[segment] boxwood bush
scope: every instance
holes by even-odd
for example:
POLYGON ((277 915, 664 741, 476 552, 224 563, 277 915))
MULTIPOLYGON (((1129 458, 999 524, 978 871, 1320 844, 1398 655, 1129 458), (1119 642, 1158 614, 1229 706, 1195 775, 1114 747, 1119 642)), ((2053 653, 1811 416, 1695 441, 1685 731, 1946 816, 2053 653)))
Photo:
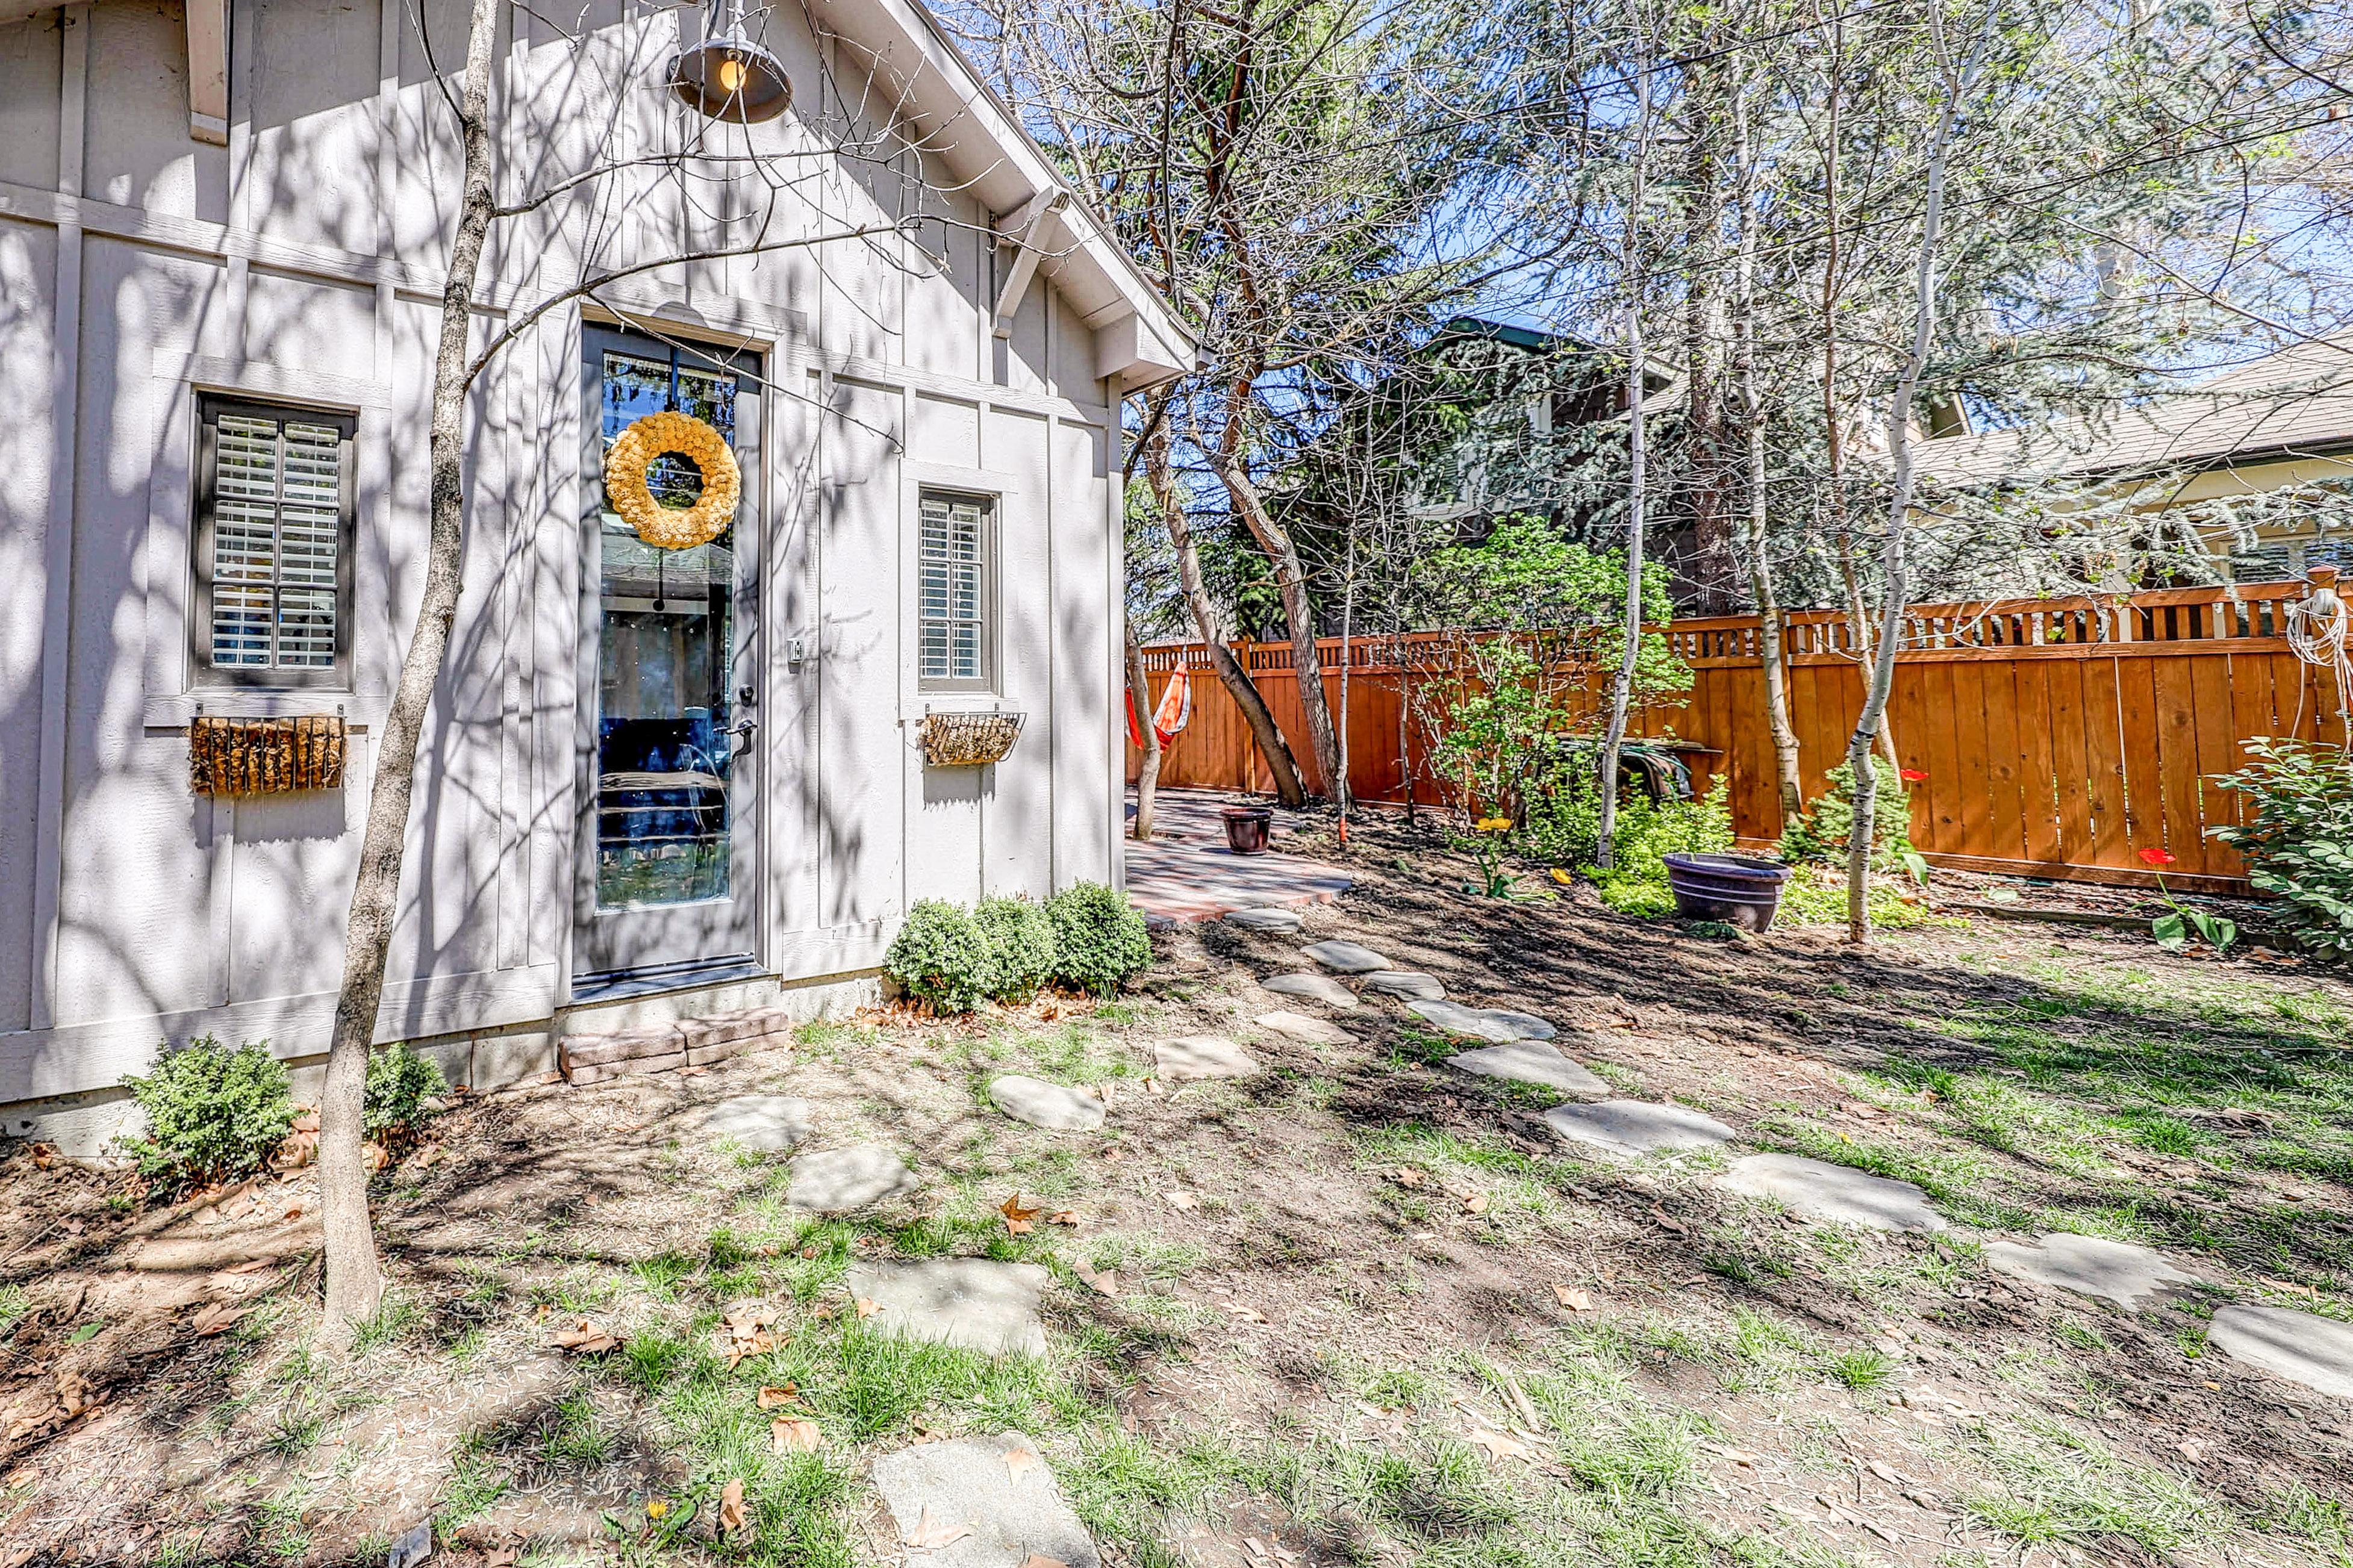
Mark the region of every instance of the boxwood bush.
POLYGON ((904 994, 944 1013, 968 1013, 988 994, 991 983, 991 947, 987 932, 974 912, 946 900, 927 900, 915 902, 885 955, 884 970, 904 994))
POLYGON ((1057 952, 1053 975, 1058 983, 1101 996, 1110 996, 1126 978, 1150 965, 1152 953, 1145 921, 1124 895, 1100 884, 1079 882, 1055 897, 1045 906, 1054 926, 1057 952))
POLYGON ((164 1048, 150 1074, 122 1079, 146 1117, 146 1131, 121 1140, 142 1176, 171 1190, 235 1178, 259 1169, 291 1128, 295 1114, 287 1071, 262 1043, 248 1043, 232 1050, 207 1035, 164 1048))
POLYGON ((367 1136, 379 1142, 415 1133, 428 1117, 426 1102, 445 1090, 448 1081, 436 1063, 413 1052, 403 1043, 371 1055, 364 1086, 364 1121, 367 1136))
POLYGON ((1052 976, 1057 952, 1056 928, 1045 908, 1024 898, 994 898, 982 900, 975 916, 989 945, 988 995, 1000 1002, 1019 1003, 1029 1000, 1052 976))

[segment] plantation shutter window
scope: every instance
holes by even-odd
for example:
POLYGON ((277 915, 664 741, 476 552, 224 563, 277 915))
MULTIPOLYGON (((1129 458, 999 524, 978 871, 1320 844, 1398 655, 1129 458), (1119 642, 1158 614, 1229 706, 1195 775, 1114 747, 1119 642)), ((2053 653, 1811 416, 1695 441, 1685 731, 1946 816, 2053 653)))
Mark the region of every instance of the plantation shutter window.
POLYGON ((934 689, 984 689, 990 683, 990 563, 993 502, 990 498, 927 491, 921 493, 918 605, 920 684, 934 689))
POLYGON ((195 560, 196 593, 189 638, 200 682, 290 686, 344 684, 348 671, 351 565, 354 510, 352 488, 353 421, 349 416, 206 398, 200 406, 195 560))

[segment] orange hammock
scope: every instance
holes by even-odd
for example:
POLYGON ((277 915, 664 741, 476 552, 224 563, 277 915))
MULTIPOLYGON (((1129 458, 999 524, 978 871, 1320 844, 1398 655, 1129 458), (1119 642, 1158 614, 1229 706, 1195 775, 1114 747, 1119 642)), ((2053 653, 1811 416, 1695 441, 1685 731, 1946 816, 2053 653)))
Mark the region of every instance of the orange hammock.
MULTIPOLYGON (((1166 751, 1188 724, 1192 710, 1188 665, 1180 665, 1172 674, 1153 717, 1153 729, 1162 749, 1166 751)), ((1126 712, 1129 740, 1140 752, 1145 745, 1135 705, 1134 693, 1131 688, 1126 697, 1126 712)))

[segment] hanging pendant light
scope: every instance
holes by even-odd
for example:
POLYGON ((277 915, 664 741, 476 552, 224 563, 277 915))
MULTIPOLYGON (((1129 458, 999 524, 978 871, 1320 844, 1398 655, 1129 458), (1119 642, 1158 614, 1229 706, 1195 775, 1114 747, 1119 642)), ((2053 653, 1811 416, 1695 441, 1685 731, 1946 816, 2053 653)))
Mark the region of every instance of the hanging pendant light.
POLYGON ((707 118, 747 125, 770 121, 783 114, 792 101, 792 88, 780 59, 753 38, 746 26, 743 0, 711 0, 705 40, 681 51, 670 63, 669 85, 681 100, 707 118))

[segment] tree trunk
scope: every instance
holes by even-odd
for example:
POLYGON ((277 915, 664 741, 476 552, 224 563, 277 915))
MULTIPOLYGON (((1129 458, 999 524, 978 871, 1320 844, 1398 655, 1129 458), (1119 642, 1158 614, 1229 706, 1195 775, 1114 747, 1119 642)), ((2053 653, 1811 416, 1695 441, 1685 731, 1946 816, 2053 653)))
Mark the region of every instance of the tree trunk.
POLYGON ((1612 679, 1609 714, 1600 757, 1600 794, 1596 862, 1604 870, 1613 868, 1620 767, 1632 681, 1642 637, 1642 582, 1647 497, 1644 412, 1646 359, 1641 322, 1642 288, 1640 227, 1646 196, 1646 165, 1650 142, 1650 75, 1645 48, 1635 70, 1637 99, 1632 195, 1628 209, 1621 271, 1627 291, 1627 396, 1629 428, 1629 525, 1624 648, 1612 679))
POLYGON ((1307 595, 1303 563, 1292 537, 1270 516, 1257 489, 1234 458, 1219 452, 1212 461, 1234 507, 1268 555, 1274 567, 1293 651, 1300 705, 1327 795, 1345 816, 1350 803, 1335 727, 1324 688, 1313 608, 1307 595))
POLYGON ((1741 401, 1746 460, 1746 542, 1751 586, 1759 619, 1761 685, 1768 730, 1774 751, 1782 829, 1786 832, 1802 812, 1803 799, 1799 742, 1789 713, 1783 624, 1768 559, 1766 428, 1762 397, 1757 383, 1755 332, 1756 157, 1748 118, 1747 86, 1745 80, 1736 85, 1733 100, 1734 135, 1739 150, 1738 222, 1735 278, 1734 355, 1741 401))
POLYGON ((1125 632, 1126 667, 1129 698, 1136 713, 1142 752, 1137 786, 1137 813, 1132 837, 1140 841, 1149 841, 1153 836, 1155 796, 1164 755, 1155 725, 1151 694, 1141 647, 1130 624, 1125 632))
POLYGON ((494 203, 488 117, 489 86, 498 10, 492 0, 475 0, 470 19, 465 71, 458 100, 462 146, 461 201, 444 289, 430 421, 430 521, 425 584, 415 626, 376 750, 368 812, 346 931, 344 964, 322 1100, 319 1160, 325 1261, 324 1332, 331 1342, 347 1342, 356 1325, 377 1310, 385 1286, 373 1239, 363 1145, 364 1086, 397 902, 419 737, 454 621, 460 592, 464 516, 463 467, 470 304, 494 203))
POLYGON ((1169 533, 1185 595, 1214 670, 1249 724, 1260 752, 1267 763, 1279 798, 1287 807, 1303 805, 1306 797, 1293 756, 1261 691, 1229 647, 1215 604, 1208 591, 1187 519, 1176 499, 1164 433, 1146 452, 1147 472, 1169 533))
POLYGON ((1719 86, 1715 66, 1700 62, 1687 71, 1689 113, 1683 191, 1686 212, 1686 241, 1678 269, 1685 278, 1684 341, 1686 398, 1683 422, 1694 543, 1690 574, 1701 615, 1723 615, 1731 607, 1734 575, 1725 408, 1717 366, 1717 345, 1722 327, 1719 185, 1713 132, 1719 86))
MULTIPOLYGON (((1912 339, 1891 401, 1890 447, 1894 473, 1882 558, 1882 611, 1863 706, 1850 741, 1847 758, 1855 780, 1852 825, 1848 851, 1849 940, 1857 944, 1869 942, 1869 879, 1875 825, 1875 775, 1869 755, 1891 692, 1907 598, 1905 544, 1915 479, 1908 416, 1933 341, 1936 295, 1935 265, 1953 127, 1962 95, 1973 82, 1993 32, 1994 13, 1989 11, 1970 59, 1957 81, 1947 73, 1945 98, 1929 148, 1920 243, 1915 269, 1915 308, 1912 339)), ((1930 7, 1928 20, 1940 64, 1947 61, 1940 8, 1930 7)))

